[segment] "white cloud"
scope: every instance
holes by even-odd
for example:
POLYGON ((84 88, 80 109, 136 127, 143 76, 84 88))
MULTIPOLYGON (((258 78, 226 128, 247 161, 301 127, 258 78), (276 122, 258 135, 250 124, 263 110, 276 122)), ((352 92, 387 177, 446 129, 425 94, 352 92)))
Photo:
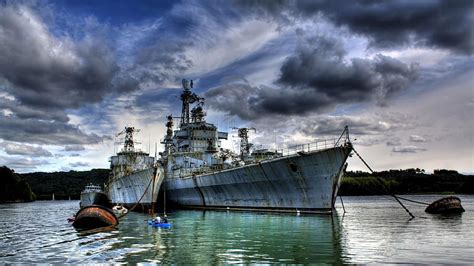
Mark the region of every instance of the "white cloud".
POLYGON ((40 146, 35 146, 18 143, 12 142, 3 142, 0 146, 3 146, 4 151, 8 154, 11 155, 22 155, 30 157, 53 157, 52 153, 45 149, 40 146))
POLYGON ((421 136, 417 135, 410 135, 409 138, 411 142, 427 142, 427 139, 421 136))
POLYGON ((27 158, 19 156, 0 156, 0 165, 4 165, 15 170, 15 172, 21 173, 34 171, 42 168, 50 163, 49 160, 42 160, 27 158))
POLYGON ((426 149, 421 147, 413 146, 397 146, 392 149, 392 152, 401 153, 415 153, 421 151, 426 151, 426 149))
POLYGON ((219 25, 215 25, 216 28, 210 29, 211 33, 207 36, 200 36, 195 44, 186 51, 187 57, 193 61, 194 65, 188 72, 198 75, 206 73, 230 64, 238 60, 246 57, 258 50, 270 41, 278 36, 277 25, 266 21, 254 20, 245 20, 226 29, 220 28, 219 25))
MULTIPOLYGON (((451 54, 446 50, 436 49, 408 47, 409 48, 393 50, 386 50, 381 52, 384 54, 396 58, 404 62, 409 63, 417 63, 424 67, 432 67, 448 57, 451 54)), ((372 55, 375 56, 375 54, 372 55)))

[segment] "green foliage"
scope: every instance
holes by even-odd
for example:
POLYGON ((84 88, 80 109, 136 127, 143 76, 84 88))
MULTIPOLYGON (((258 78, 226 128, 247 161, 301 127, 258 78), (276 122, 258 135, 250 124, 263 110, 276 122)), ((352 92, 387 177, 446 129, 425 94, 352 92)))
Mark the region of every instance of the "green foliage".
POLYGON ((399 185, 399 182, 395 180, 388 180, 382 179, 378 177, 364 176, 366 177, 343 177, 340 192, 341 195, 376 195, 389 194, 391 191, 396 190, 399 185))
POLYGON ((58 172, 49 173, 41 172, 22 174, 23 178, 27 180, 33 190, 36 194, 38 199, 45 200, 50 200, 52 197, 53 192, 56 199, 67 199, 71 196, 71 199, 79 199, 81 192, 87 184, 91 183, 103 186, 107 179, 110 173, 109 169, 93 169, 89 171, 80 171, 58 172))
POLYGON ((31 190, 29 184, 11 169, 5 166, 0 167, 0 202, 26 202, 35 200, 35 194, 31 190))
POLYGON ((395 194, 426 193, 442 193, 449 192, 459 194, 470 194, 474 193, 474 176, 470 175, 464 175, 460 174, 456 171, 443 169, 439 170, 435 170, 433 174, 427 174, 423 169, 415 168, 402 170, 393 170, 370 173, 358 171, 354 173, 350 171, 346 173, 341 182, 340 195, 370 195, 395 194))
MULTIPOLYGON (((470 175, 462 175, 455 171, 442 169, 434 171, 434 174, 428 174, 422 169, 417 169, 395 170, 384 171, 372 173, 360 172, 349 172, 343 177, 339 194, 342 195, 378 195, 391 193, 398 194, 421 193, 440 193, 449 192, 469 194, 474 194, 474 176, 470 175)), ((23 198, 32 200, 35 197, 31 190, 37 195, 37 199, 50 200, 54 192, 56 199, 79 199, 81 192, 88 183, 103 185, 106 181, 110 173, 110 169, 93 169, 89 171, 75 171, 46 173, 42 172, 23 174, 13 174, 13 171, 3 166, 0 177, 2 182, 2 187, 0 187, 0 201, 5 201, 4 198, 11 197, 12 187, 18 188, 23 186, 23 192, 17 192, 23 198), (9 178, 6 178, 8 172, 9 178)))

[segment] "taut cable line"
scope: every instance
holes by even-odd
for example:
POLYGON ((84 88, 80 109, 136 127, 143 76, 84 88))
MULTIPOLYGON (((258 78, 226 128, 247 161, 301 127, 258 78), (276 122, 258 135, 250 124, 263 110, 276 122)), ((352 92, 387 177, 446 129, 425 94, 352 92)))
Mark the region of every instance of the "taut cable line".
MULTIPOLYGON (((375 176, 382 186, 385 191, 396 200, 411 217, 411 219, 415 218, 415 217, 404 205, 399 199, 399 197, 389 192, 388 188, 387 188, 379 176, 375 176)), ((370 171, 373 175, 374 173, 374 171, 372 169, 365 161, 360 155, 353 147, 352 149, 354 152, 360 159, 370 171)), ((413 200, 412 202, 414 202, 413 200)), ((419 203, 421 203, 420 201, 419 203)))

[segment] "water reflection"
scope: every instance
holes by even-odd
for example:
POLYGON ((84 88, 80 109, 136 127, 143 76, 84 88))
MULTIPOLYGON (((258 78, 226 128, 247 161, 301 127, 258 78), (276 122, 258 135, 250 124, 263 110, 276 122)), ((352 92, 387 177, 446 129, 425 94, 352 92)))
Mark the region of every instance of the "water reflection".
MULTIPOLYGON (((337 216, 300 216, 230 212, 216 212, 184 211, 174 213, 171 218, 175 225, 170 229, 160 229, 150 227, 146 230, 154 243, 152 259, 149 261, 168 263, 212 263, 293 262, 298 263, 311 262, 340 263, 344 262, 341 250, 340 235, 339 231, 340 223, 337 216)), ((145 253, 141 255, 147 257, 145 253)))
MULTIPOLYGON (((446 216, 424 214, 424 208, 408 207, 418 217, 412 220, 395 202, 376 197, 345 197, 346 214, 305 216, 232 212, 177 211, 168 215, 173 224, 171 229, 154 228, 145 223, 149 216, 132 212, 122 219, 118 227, 92 232, 77 232, 65 219, 78 210, 77 202, 39 202, 23 204, 0 204, 0 263, 92 263, 119 262, 136 263, 141 262, 211 264, 232 263, 325 263, 335 264, 356 263, 468 263, 474 260, 472 252, 474 235, 474 196, 462 197, 466 212, 461 215, 446 216)), ((431 202, 428 196, 417 196, 423 201, 431 202)))
MULTIPOLYGON (((467 255, 473 247, 472 238, 474 236, 472 228, 466 228, 461 215, 431 215, 424 213, 424 207, 416 206, 408 206, 417 218, 412 219, 394 202, 385 200, 380 197, 347 197, 346 207, 349 211, 344 217, 342 229, 343 236, 341 241, 344 245, 343 250, 350 263, 365 263, 369 262, 392 263, 432 263, 449 262, 464 263, 472 259, 472 255, 467 255)), ((434 200, 438 196, 411 196, 427 202, 434 200)))

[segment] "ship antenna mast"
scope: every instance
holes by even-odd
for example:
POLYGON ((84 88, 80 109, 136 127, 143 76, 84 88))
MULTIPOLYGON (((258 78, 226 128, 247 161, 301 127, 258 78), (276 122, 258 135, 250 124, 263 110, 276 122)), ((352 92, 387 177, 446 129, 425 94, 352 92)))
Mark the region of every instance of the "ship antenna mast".
POLYGON ((248 133, 251 129, 252 130, 256 133, 256 129, 252 127, 253 128, 241 128, 233 127, 233 129, 237 129, 238 131, 238 136, 240 139, 240 155, 242 160, 243 160, 250 155, 250 149, 252 146, 252 145, 250 142, 249 144, 248 133))
POLYGON ((173 142, 173 127, 174 123, 173 122, 173 118, 171 114, 168 116, 167 117, 167 124, 166 122, 167 133, 164 139, 164 140, 161 141, 162 144, 165 144, 165 154, 168 155, 171 153, 171 149, 173 142))
POLYGON ((132 152, 135 150, 134 147, 135 143, 136 143, 133 138, 133 134, 140 131, 140 129, 136 129, 133 127, 124 127, 126 128, 115 136, 117 137, 124 134, 125 134, 124 145, 123 151, 128 152, 132 152))
POLYGON ((191 79, 190 84, 188 80, 184 79, 182 81, 183 89, 184 89, 180 97, 180 98, 182 102, 181 125, 188 124, 190 121, 190 104, 192 104, 196 102, 204 100, 190 90, 191 89, 193 88, 193 82, 191 79))

